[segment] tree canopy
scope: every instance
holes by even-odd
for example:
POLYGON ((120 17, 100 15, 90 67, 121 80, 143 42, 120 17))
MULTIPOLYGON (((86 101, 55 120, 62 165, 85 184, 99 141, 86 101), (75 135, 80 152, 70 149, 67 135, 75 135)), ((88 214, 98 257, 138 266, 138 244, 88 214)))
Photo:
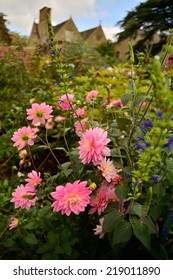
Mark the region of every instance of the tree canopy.
POLYGON ((2 13, 0 13, 0 43, 4 43, 8 45, 11 43, 11 39, 10 37, 8 28, 6 26, 7 20, 5 19, 5 15, 2 13))
POLYGON ((117 34, 118 38, 118 42, 129 37, 137 38, 139 29, 144 32, 143 37, 137 41, 136 47, 140 50, 147 44, 151 43, 153 39, 154 34, 160 34, 160 41, 153 44, 153 52, 155 53, 159 51, 161 47, 166 41, 166 33, 169 29, 173 28, 173 0, 149 0, 140 4, 133 10, 128 12, 126 17, 122 20, 117 23, 125 30, 117 34))

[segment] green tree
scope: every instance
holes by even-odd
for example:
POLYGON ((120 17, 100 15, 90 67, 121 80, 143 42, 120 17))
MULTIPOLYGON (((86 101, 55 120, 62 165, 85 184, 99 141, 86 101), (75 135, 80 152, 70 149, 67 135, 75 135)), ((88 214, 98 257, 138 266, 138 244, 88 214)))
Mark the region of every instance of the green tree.
POLYGON ((97 50, 105 60, 108 65, 108 66, 112 66, 116 64, 117 63, 117 59, 115 55, 114 47, 114 43, 110 40, 107 40, 107 41, 101 44, 97 47, 97 50))
POLYGON ((6 16, 2 13, 0 13, 0 42, 1 44, 4 43, 8 45, 10 45, 11 41, 10 34, 9 36, 9 31, 6 25, 7 21, 5 18, 6 16))
POLYGON ((143 50, 145 45, 152 45, 152 52, 157 53, 161 48, 163 44, 165 44, 167 36, 167 31, 173 27, 172 15, 173 15, 173 0, 149 0, 140 4, 133 10, 127 13, 126 17, 122 20, 117 23, 125 30, 117 34, 118 38, 118 42, 119 42, 129 37, 137 38, 139 34, 139 29, 142 33, 143 30, 143 35, 141 39, 138 38, 137 42, 135 47, 139 50, 143 50), (160 38, 159 42, 153 42, 153 38, 154 34, 159 34, 160 38))

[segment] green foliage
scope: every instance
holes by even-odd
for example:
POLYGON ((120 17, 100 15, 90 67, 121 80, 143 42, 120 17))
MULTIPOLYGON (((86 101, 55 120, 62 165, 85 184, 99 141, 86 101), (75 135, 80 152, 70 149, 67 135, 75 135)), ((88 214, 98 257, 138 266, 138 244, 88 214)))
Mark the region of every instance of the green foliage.
MULTIPOLYGON (((82 49, 77 45, 69 45, 69 50, 58 50, 52 34, 50 56, 41 57, 38 51, 32 56, 23 56, 14 48, 0 47, 4 54, 1 58, 0 80, 1 84, 0 143, 1 148, 0 155, 0 259, 110 259, 127 258, 131 259, 143 257, 161 259, 172 259, 173 210, 172 203, 173 191, 172 187, 173 173, 173 143, 172 96, 171 83, 167 81, 168 75, 172 75, 171 68, 165 69, 165 59, 161 62, 155 58, 151 58, 149 64, 145 64, 142 53, 139 60, 133 59, 134 52, 131 46, 131 54, 130 63, 120 64, 109 68, 103 63, 100 54, 86 48, 82 49), (102 129, 109 140, 108 144, 103 145, 111 151, 109 156, 103 156, 104 162, 98 161, 95 165, 91 160, 85 165, 79 153, 80 140, 86 129, 92 129, 97 128, 102 129), (26 186, 27 179, 33 171, 37 172, 37 176, 42 179, 33 188, 32 193, 36 200, 31 207, 20 207, 11 201, 17 187, 22 184, 26 186), (37 130, 37 136, 34 140, 34 145, 24 145, 22 151, 13 146, 12 136, 18 129, 28 125, 33 129, 37 130), (41 104, 45 103, 53 108, 52 117, 35 126, 30 119, 26 119, 31 103, 41 104), (65 190, 75 182, 82 182, 90 193, 85 207, 78 209, 80 213, 76 214, 73 205, 83 199, 77 192, 80 188, 73 185, 73 192, 55 199, 53 195, 58 190, 65 190), (63 210, 62 205, 70 207, 70 216, 63 210), (72 62, 72 55, 76 65, 74 69, 68 64, 72 62), (54 210, 54 202, 61 204, 54 210), (88 93, 93 94, 90 101, 87 97, 88 93), (14 228, 9 229, 12 219, 14 228), (75 72, 76 76, 70 76, 75 72)), ((92 141, 86 141, 84 154, 92 148, 91 158, 95 150, 92 141)), ((22 198, 31 201, 31 194, 26 193, 22 198)), ((100 145, 95 156, 102 150, 101 144, 98 140, 100 145)), ((168 49, 163 57, 168 57, 168 49)), ((49 23, 49 31, 51 34, 51 23, 49 23)), ((171 81, 173 76, 168 76, 171 81)), ((23 138, 18 140, 27 141, 23 138)))
POLYGON ((118 41, 124 40, 124 39, 132 37, 137 39, 136 43, 135 48, 143 52, 145 46, 152 45, 152 53, 158 53, 166 42, 166 32, 173 27, 172 21, 170 19, 173 12, 173 5, 171 0, 164 0, 166 1, 160 0, 156 1, 152 0, 148 0, 141 3, 133 10, 128 12, 124 19, 119 22, 120 26, 125 30, 118 34, 118 41), (153 36, 159 31, 160 33, 160 42, 153 41, 153 36), (145 33, 143 35, 139 40, 139 30, 145 33))

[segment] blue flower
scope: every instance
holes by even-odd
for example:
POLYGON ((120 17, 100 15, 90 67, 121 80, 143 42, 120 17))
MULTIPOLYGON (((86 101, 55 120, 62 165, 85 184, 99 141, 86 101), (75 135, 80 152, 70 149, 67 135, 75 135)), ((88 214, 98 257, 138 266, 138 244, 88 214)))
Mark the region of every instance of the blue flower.
POLYGON ((128 173, 126 175, 127 178, 131 178, 132 176, 132 174, 128 173))
POLYGON ((139 53, 139 51, 137 50, 135 50, 134 54, 134 58, 135 56, 136 58, 139 53))
MULTIPOLYGON (((145 141, 143 143, 145 144, 143 145, 139 142, 136 143, 136 150, 142 149, 143 151, 147 148, 150 147, 150 143, 145 141)), ((143 139, 142 137, 141 139, 143 139)))
POLYGON ((158 110, 157 115, 157 119, 161 119, 163 114, 164 113, 160 110, 158 110))
POLYGON ((135 188, 139 183, 138 179, 134 184, 135 188))
POLYGON ((75 74, 73 74, 68 77, 68 78, 73 79, 74 75, 75 74))
POLYGON ((55 50, 52 49, 51 52, 52 55, 55 55, 56 54, 55 50))
POLYGON ((159 182, 158 181, 159 176, 157 175, 153 175, 155 176, 151 176, 150 179, 152 181, 155 183, 159 182))
POLYGON ((58 82, 55 83, 56 86, 60 86, 60 83, 58 82))
POLYGON ((168 143, 163 146, 167 148, 170 150, 171 150, 171 146, 173 143, 173 136, 169 138, 168 139, 168 143))
POLYGON ((150 121, 143 121, 142 124, 143 124, 142 129, 145 130, 146 129, 154 127, 153 126, 152 122, 150 121))
POLYGON ((167 237, 169 233, 170 230, 168 226, 164 226, 162 230, 162 233, 164 237, 167 237))
POLYGON ((59 53, 62 52, 62 47, 60 47, 58 51, 59 53))
POLYGON ((170 223, 173 223, 173 215, 169 215, 168 220, 170 223))
POLYGON ((60 78, 61 78, 61 74, 58 74, 57 77, 60 78))

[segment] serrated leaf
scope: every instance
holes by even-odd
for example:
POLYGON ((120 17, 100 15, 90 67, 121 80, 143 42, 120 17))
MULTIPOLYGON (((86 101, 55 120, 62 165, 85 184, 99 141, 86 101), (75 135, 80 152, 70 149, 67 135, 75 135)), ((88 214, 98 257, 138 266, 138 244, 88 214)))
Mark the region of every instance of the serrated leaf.
POLYGON ((118 197, 120 201, 120 202, 127 197, 127 196, 129 192, 129 187, 127 186, 122 186, 121 184, 117 186, 115 192, 115 193, 118 197))
POLYGON ((122 102, 124 106, 131 100, 132 94, 124 94, 121 98, 121 102, 122 102))
POLYGON ((134 202, 131 207, 130 210, 130 214, 140 216, 138 217, 143 217, 145 214, 145 207, 142 205, 136 202, 134 202))
POLYGON ((114 229, 112 241, 113 245, 120 243, 124 243, 129 241, 130 240, 132 236, 132 232, 131 225, 128 221, 124 220, 117 224, 115 228, 114 229))
POLYGON ((38 244, 38 242, 34 234, 32 233, 28 234, 24 239, 24 240, 27 244, 34 245, 38 244))
POLYGON ((120 212, 114 211, 109 213, 104 217, 103 228, 103 232, 111 232, 114 228, 116 223, 119 223, 122 219, 123 221, 123 214, 120 212))
POLYGON ((133 225, 133 232, 137 239, 140 240, 141 243, 149 250, 150 250, 150 235, 148 227, 141 221, 142 222, 138 222, 138 223, 133 225))

